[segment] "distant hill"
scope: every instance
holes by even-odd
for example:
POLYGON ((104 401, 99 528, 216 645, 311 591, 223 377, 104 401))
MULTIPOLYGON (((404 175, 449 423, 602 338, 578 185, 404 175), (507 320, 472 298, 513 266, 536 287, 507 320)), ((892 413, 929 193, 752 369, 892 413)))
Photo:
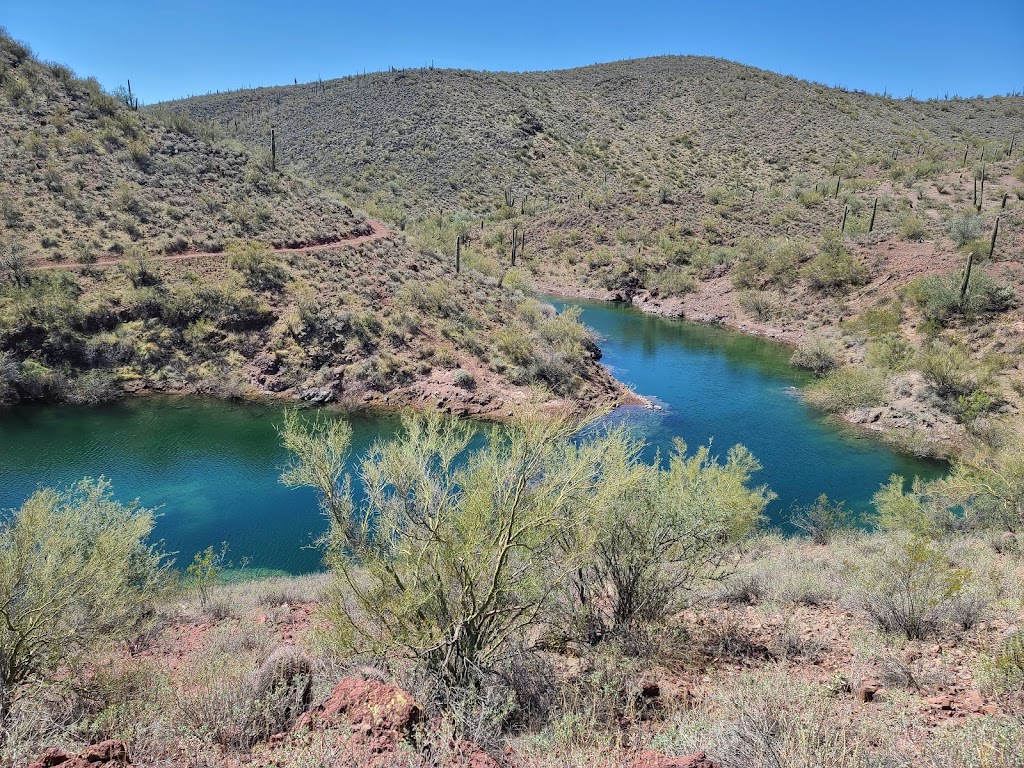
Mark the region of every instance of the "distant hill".
POLYGON ((503 73, 423 69, 376 73, 318 83, 222 93, 167 103, 170 108, 213 122, 250 145, 269 147, 271 125, 276 129, 282 161, 358 201, 405 212, 437 214, 437 208, 491 211, 510 185, 518 197, 563 198, 608 187, 636 192, 680 194, 718 184, 750 190, 777 184, 800 173, 845 171, 848 177, 872 161, 898 153, 911 156, 955 142, 1008 141, 1024 120, 1022 97, 936 101, 899 100, 831 88, 721 60, 701 57, 658 57, 549 72, 503 73))

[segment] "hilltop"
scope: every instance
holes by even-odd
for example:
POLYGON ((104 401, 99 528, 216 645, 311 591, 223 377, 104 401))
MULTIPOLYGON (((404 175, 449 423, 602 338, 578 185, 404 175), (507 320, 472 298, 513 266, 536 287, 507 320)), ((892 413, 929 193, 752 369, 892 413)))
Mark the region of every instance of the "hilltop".
POLYGON ((315 177, 439 253, 453 254, 460 238, 465 264, 498 279, 512 278, 549 292, 629 301, 647 311, 714 323, 784 340, 803 349, 794 359, 825 376, 814 400, 847 419, 883 432, 916 452, 946 454, 959 449, 977 419, 1018 410, 1024 382, 1017 363, 1024 348, 1024 317, 1018 307, 1024 276, 1022 266, 1024 98, 1018 96, 917 101, 841 90, 707 57, 660 57, 553 72, 495 73, 427 69, 385 72, 320 83, 217 94, 170 103, 163 108, 203 120, 253 146, 265 146, 273 126, 284 162, 315 177), (958 289, 970 253, 973 276, 966 294, 958 289))
POLYGON ((137 391, 203 392, 228 397, 273 396, 374 407, 437 404, 450 412, 506 417, 514 407, 534 401, 572 410, 616 402, 625 392, 595 360, 598 353, 589 335, 571 315, 556 316, 551 308, 476 272, 456 275, 454 261, 427 251, 285 169, 271 151, 253 151, 190 118, 161 111, 138 110, 130 92, 104 93, 95 81, 76 78, 66 67, 38 62, 26 46, 0 34, 0 154, 3 158, 0 202, 0 400, 97 402, 137 391))

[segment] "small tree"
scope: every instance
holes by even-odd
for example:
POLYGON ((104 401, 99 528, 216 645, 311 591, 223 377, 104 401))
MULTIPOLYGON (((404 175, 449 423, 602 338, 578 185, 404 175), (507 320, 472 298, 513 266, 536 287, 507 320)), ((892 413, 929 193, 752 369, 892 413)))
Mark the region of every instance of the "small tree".
POLYGON ((294 409, 285 412, 285 423, 280 433, 283 444, 293 458, 281 475, 281 482, 290 487, 310 487, 319 493, 320 508, 330 525, 328 534, 320 543, 342 548, 349 545, 355 533, 350 479, 345 473, 351 442, 352 431, 347 422, 337 419, 303 419, 294 409))
POLYGON ((112 500, 109 482, 87 479, 64 491, 49 489, 38 491, 5 519, 0 519, 0 723, 29 684, 54 680, 95 644, 129 634, 165 576, 164 555, 146 541, 154 526, 154 513, 135 502, 125 505, 112 500))
MULTIPOLYGON (((474 433, 463 424, 437 416, 404 415, 402 433, 394 440, 378 443, 361 462, 360 473, 365 493, 352 526, 332 515, 327 557, 338 578, 329 604, 338 642, 349 652, 410 658, 445 681, 462 685, 478 683, 484 674, 498 668, 527 628, 536 623, 546 598, 579 563, 585 547, 556 548, 553 543, 568 530, 585 530, 581 516, 598 479, 604 444, 598 441, 570 442, 577 425, 565 419, 522 418, 513 425, 496 427, 479 450, 468 450, 474 433)), ((330 431, 308 425, 297 445, 309 455, 333 458, 332 469, 316 474, 317 482, 337 498, 345 496, 339 452, 329 445, 330 431)), ((326 511, 342 507, 325 501, 326 511)))
POLYGON ((821 494, 812 504, 796 506, 790 518, 793 526, 809 537, 815 544, 824 545, 828 544, 837 532, 852 527, 852 517, 850 512, 842 501, 831 502, 825 494, 821 494))

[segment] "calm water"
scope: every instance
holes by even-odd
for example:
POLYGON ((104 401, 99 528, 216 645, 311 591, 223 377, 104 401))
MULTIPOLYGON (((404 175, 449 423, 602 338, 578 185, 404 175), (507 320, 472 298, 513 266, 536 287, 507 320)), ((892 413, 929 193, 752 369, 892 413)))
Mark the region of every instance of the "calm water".
MULTIPOLYGON (((119 499, 139 498, 147 507, 161 506, 157 534, 183 565, 200 549, 228 540, 233 559, 251 558, 250 569, 299 573, 318 569, 320 557, 309 545, 323 528, 312 491, 286 489, 276 478, 287 458, 278 445, 277 431, 282 419, 280 407, 173 398, 143 398, 100 407, 31 407, 0 410, 0 509, 16 507, 39 485, 65 485, 87 475, 109 477, 119 499)), ((641 430, 655 446, 668 447, 677 434, 693 446, 713 438, 714 448, 723 453, 737 441, 747 445, 765 466, 757 480, 770 485, 781 498, 771 508, 772 519, 781 523, 793 504, 810 501, 823 491, 857 509, 867 509, 871 495, 890 474, 935 476, 942 466, 899 455, 856 433, 830 425, 786 390, 808 380, 789 366, 787 348, 713 328, 652 317, 615 305, 583 304, 583 320, 604 335, 605 362, 617 376, 660 403, 664 410, 625 409, 620 415, 641 430)), ((394 434, 396 420, 388 417, 353 416, 355 455, 365 451, 377 436, 394 434)))

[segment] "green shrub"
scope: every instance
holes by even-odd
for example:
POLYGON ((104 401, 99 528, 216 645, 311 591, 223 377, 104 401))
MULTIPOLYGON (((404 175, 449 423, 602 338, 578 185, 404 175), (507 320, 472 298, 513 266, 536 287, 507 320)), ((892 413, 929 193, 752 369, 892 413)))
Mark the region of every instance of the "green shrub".
POLYGON ((454 373, 453 378, 455 385, 463 389, 471 390, 475 388, 476 382, 474 375, 470 372, 463 369, 457 369, 454 373))
POLYGON ((153 513, 134 502, 127 505, 114 501, 107 481, 87 479, 63 491, 44 489, 33 494, 18 510, 0 520, 0 724, 26 686, 34 682, 52 682, 75 665, 82 655, 100 643, 130 634, 163 581, 163 554, 147 541, 154 524, 153 513))
MULTIPOLYGON (((521 417, 515 424, 496 426, 477 449, 468 450, 474 433, 465 424, 435 415, 404 415, 401 435, 375 445, 359 464, 364 490, 357 512, 346 520, 330 514, 331 530, 324 544, 337 581, 327 599, 333 641, 347 652, 409 659, 448 683, 471 684, 504 667, 524 637, 538 639, 538 623, 566 604, 553 598, 582 600, 587 610, 610 611, 618 622, 667 610, 661 600, 675 600, 695 581, 714 575, 737 541, 753 526, 771 493, 745 485, 758 464, 739 446, 720 464, 705 447, 689 458, 680 442, 666 470, 638 462, 643 445, 619 431, 573 439, 580 425, 563 419, 521 417), (620 562, 629 566, 615 574, 617 598, 605 601, 609 575, 620 562)), ((294 421, 286 426, 286 441, 301 446, 288 478, 318 488, 325 497, 345 497, 344 510, 356 509, 346 486, 340 483, 348 441, 334 442, 327 452, 319 447, 330 433, 294 421)))
MULTIPOLYGON (((692 591, 706 581, 725 577, 731 570, 729 559, 743 539, 755 528, 766 504, 775 497, 766 487, 751 487, 750 480, 760 465, 742 445, 731 449, 723 463, 705 445, 689 456, 684 442, 677 440, 665 470, 640 461, 643 444, 618 431, 602 439, 603 457, 600 480, 588 502, 588 536, 581 564, 568 575, 557 597, 551 629, 558 639, 594 644, 630 633, 639 622, 648 627, 678 613, 692 597, 692 591)), ((573 553, 559 546, 563 558, 573 553)), ((579 538, 570 540, 573 546, 581 546, 579 538)))
POLYGON ((838 236, 827 236, 821 250, 803 269, 803 274, 811 289, 825 293, 838 292, 845 290, 852 286, 866 285, 870 278, 867 268, 857 262, 849 253, 838 236))
POLYGON ((832 371, 806 391, 807 400, 814 405, 832 413, 842 413, 859 408, 874 406, 884 402, 886 394, 886 384, 884 376, 877 370, 848 366, 832 371))
POLYGON ((970 212, 965 212, 955 217, 948 222, 947 226, 947 230, 955 245, 960 248, 979 237, 982 229, 982 217, 970 212))
POLYGON ((909 639, 924 639, 934 632, 949 616, 950 610, 968 582, 969 572, 954 566, 940 549, 920 537, 900 536, 885 545, 878 553, 853 569, 856 589, 863 609, 884 631, 902 634, 909 639))
POLYGON ((752 290, 740 292, 737 300, 741 309, 751 317, 762 322, 769 322, 779 317, 783 313, 783 308, 779 301, 770 293, 766 291, 756 291, 752 290))
POLYGON ((904 287, 903 294, 906 298, 916 304, 925 318, 944 325, 957 315, 969 315, 979 313, 993 313, 1005 311, 1017 305, 1017 296, 1012 287, 997 284, 976 268, 972 274, 965 300, 961 304, 962 275, 955 272, 918 277, 904 287))
POLYGON ((813 337, 801 343, 791 357, 789 362, 794 366, 809 370, 820 376, 825 374, 836 368, 840 363, 839 353, 835 344, 821 337, 813 337))
POLYGON ((812 503, 795 507, 790 516, 790 521, 793 526, 811 539, 815 544, 824 545, 828 544, 838 532, 853 527, 853 516, 842 501, 834 502, 829 500, 826 494, 822 494, 812 503))
POLYGON ((660 296, 682 296, 697 289, 697 280, 686 268, 670 267, 665 270, 656 274, 649 282, 649 287, 655 290, 660 296))
POLYGON ((978 386, 978 380, 975 369, 975 365, 968 355, 961 347, 944 345, 936 343, 927 346, 918 353, 914 366, 920 370, 926 381, 932 385, 940 397, 956 397, 971 394, 978 386))
POLYGON ((869 341, 865 348, 865 361, 870 367, 895 372, 905 371, 911 364, 914 358, 915 352, 913 345, 901 335, 893 334, 869 341))
POLYGON ((232 241, 227 244, 226 251, 229 266, 241 274, 246 284, 250 289, 260 291, 266 290, 279 291, 287 281, 287 274, 269 247, 256 241, 232 241))
POLYGON ((927 227, 925 221, 917 215, 909 214, 902 217, 900 221, 900 232, 902 237, 907 240, 918 242, 924 240, 927 234, 927 227))

